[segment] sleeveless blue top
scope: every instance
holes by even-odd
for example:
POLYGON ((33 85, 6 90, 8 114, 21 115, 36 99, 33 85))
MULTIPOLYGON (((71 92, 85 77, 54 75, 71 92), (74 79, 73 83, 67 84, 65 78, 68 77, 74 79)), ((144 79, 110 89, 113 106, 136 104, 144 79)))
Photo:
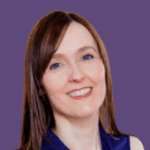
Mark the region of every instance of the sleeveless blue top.
MULTIPOLYGON (((115 139, 114 139, 108 134, 106 134, 103 128, 100 123, 99 121, 99 127, 101 140, 101 144, 102 150, 130 150, 130 145, 129 136, 125 136, 121 137, 115 135, 115 139)), ((69 150, 65 144, 61 141, 55 133, 54 134, 50 128, 48 128, 47 131, 47 135, 50 140, 52 144, 51 146, 44 138, 42 139, 42 143, 41 150, 69 150), (53 144, 54 147, 52 147, 53 144)))

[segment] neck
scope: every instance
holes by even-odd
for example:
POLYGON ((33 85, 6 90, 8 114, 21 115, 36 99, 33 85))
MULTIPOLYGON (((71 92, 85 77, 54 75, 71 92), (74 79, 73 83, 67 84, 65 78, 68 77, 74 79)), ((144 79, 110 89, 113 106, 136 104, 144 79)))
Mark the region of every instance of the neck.
POLYGON ((86 118, 72 118, 66 117, 68 118, 59 115, 54 114, 55 122, 56 127, 51 129, 67 147, 72 150, 85 150, 83 149, 90 150, 100 150, 100 140, 99 121, 99 112, 98 112, 93 115, 86 118))

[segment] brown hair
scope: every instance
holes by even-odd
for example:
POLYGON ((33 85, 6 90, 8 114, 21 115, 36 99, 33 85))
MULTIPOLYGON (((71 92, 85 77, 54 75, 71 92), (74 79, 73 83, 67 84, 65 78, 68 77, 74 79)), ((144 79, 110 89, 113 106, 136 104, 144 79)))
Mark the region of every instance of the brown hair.
POLYGON ((99 53, 102 60, 105 68, 106 90, 106 94, 105 99, 99 111, 100 116, 99 120, 105 131, 107 133, 114 137, 113 133, 114 134, 120 136, 125 136, 135 135, 124 133, 119 131, 116 125, 114 113, 114 106, 113 97, 112 82, 109 62, 106 50, 102 40, 92 25, 84 18, 75 13, 60 11, 62 10, 57 10, 48 14, 42 18, 36 23, 31 32, 28 39, 26 48, 25 57, 25 66, 24 70, 25 74, 24 79, 23 102, 23 118, 21 138, 20 147, 16 150, 36 150, 41 148, 42 142, 43 137, 51 143, 46 135, 48 126, 50 128, 55 127, 55 121, 51 107, 48 99, 48 95, 41 81, 44 73, 53 55, 57 50, 62 40, 67 29, 71 22, 75 21, 85 26, 89 31, 92 35, 98 47, 99 53), (106 121, 108 121, 109 127, 106 126, 106 121))

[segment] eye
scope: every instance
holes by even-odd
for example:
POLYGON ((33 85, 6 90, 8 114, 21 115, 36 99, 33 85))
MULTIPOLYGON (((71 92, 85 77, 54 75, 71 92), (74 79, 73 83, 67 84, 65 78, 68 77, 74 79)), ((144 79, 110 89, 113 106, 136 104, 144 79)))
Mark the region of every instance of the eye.
MULTIPOLYGON (((54 63, 54 64, 50 66, 50 70, 55 69, 57 69, 60 63, 54 63)), ((86 58, 83 60, 88 60, 93 58, 93 55, 87 54, 88 55, 84 55, 83 58, 86 58), (90 58, 89 59, 89 57, 90 57, 90 58)))
POLYGON ((50 70, 54 69, 53 68, 53 65, 55 70, 59 65, 57 65, 61 63, 53 63, 55 64, 51 65, 50 70))
POLYGON ((94 58, 93 57, 92 55, 88 54, 86 55, 84 55, 83 58, 88 59, 90 55, 91 58, 90 59, 94 58))

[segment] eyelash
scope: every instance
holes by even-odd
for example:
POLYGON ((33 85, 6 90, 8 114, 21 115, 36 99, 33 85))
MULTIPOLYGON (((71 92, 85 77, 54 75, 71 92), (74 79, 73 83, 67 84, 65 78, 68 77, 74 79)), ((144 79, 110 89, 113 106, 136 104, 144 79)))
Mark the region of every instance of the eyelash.
MULTIPOLYGON (((82 57, 87 56, 91 56, 91 59, 94 58, 93 55, 87 54, 82 57)), ((52 70, 53 65, 58 64, 60 63, 53 63, 55 64, 51 65, 50 70, 52 70)), ((53 68, 56 69, 58 68, 53 68)))

